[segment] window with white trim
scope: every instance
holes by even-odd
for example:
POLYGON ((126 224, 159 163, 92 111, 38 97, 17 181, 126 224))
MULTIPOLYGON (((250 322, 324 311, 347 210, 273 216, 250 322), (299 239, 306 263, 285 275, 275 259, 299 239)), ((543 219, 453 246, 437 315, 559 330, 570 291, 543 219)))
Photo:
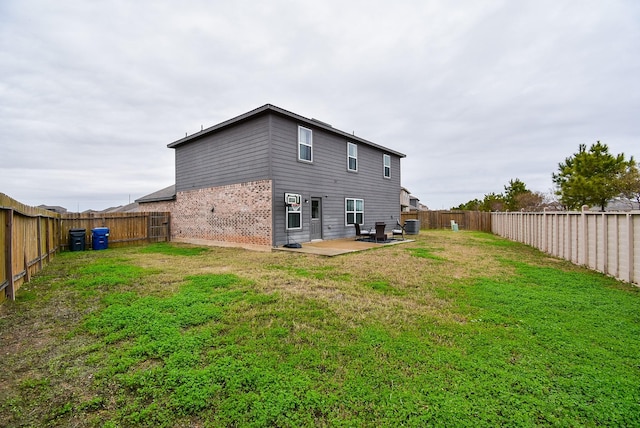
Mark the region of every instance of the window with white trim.
POLYGON ((298 159, 302 161, 308 162, 312 162, 313 160, 312 148, 313 144, 312 130, 301 126, 298 126, 298 159))
POLYGON ((356 223, 360 225, 364 223, 364 199, 345 198, 345 225, 355 224, 356 223))
POLYGON ((296 230, 302 229, 302 209, 301 211, 302 204, 296 205, 286 205, 286 230, 296 230))
POLYGON ((347 163, 348 171, 357 171, 357 145, 353 143, 349 142, 347 144, 348 151, 347 149, 347 163))
POLYGON ((383 157, 383 175, 386 179, 391 177, 391 159, 390 155, 384 154, 383 157))

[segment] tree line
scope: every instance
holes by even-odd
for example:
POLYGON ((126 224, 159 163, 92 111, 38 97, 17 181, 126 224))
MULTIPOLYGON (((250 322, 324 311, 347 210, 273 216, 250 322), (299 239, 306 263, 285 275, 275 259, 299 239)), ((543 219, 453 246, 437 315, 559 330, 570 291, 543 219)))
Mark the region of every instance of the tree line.
POLYGON ((558 210, 579 210, 582 206, 597 207, 604 212, 609 203, 616 201, 630 205, 633 203, 640 204, 640 171, 633 157, 626 159, 624 153, 612 156, 607 145, 598 141, 588 149, 585 144, 580 144, 578 151, 558 164, 558 171, 551 175, 555 188, 546 194, 528 189, 525 183, 517 178, 511 180, 504 187, 504 193, 487 193, 483 199, 474 199, 451 209, 458 210, 501 211, 541 211, 546 208, 558 210))

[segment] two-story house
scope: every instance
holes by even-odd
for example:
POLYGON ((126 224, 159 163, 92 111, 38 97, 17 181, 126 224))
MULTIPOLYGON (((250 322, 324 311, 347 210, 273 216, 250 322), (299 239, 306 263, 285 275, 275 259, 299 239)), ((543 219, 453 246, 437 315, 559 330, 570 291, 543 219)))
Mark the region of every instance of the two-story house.
POLYGON ((176 185, 137 200, 143 211, 170 210, 172 239, 187 242, 205 240, 244 245, 275 247, 289 243, 354 236, 354 222, 368 227, 384 221, 391 230, 400 215, 399 203, 401 169, 400 160, 406 155, 334 128, 328 124, 268 104, 261 107, 173 142, 167 146, 175 150, 176 185))

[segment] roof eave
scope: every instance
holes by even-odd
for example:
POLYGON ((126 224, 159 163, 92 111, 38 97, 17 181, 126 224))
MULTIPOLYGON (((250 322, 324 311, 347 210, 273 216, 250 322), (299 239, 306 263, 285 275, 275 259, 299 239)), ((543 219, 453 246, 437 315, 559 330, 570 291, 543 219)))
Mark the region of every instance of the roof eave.
POLYGON ((162 197, 143 199, 144 198, 138 199, 137 199, 133 202, 140 203, 163 202, 176 200, 175 194, 174 196, 168 197, 162 197))
POLYGON ((204 136, 208 134, 233 125, 266 112, 272 112, 287 117, 291 118, 297 121, 347 138, 350 140, 362 143, 402 158, 407 157, 403 153, 395 151, 367 140, 337 129, 320 121, 307 118, 273 105, 269 104, 265 105, 238 116, 197 132, 191 135, 186 136, 167 145, 168 148, 174 148, 204 136))

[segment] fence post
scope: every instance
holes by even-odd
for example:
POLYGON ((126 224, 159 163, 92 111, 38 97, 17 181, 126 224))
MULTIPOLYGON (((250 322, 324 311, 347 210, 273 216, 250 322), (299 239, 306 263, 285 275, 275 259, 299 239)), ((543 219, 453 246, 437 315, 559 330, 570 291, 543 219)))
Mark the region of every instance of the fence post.
POLYGON ((572 227, 571 229, 572 223, 571 214, 565 217, 564 231, 564 235, 563 237, 567 244, 566 247, 563 245, 562 253, 562 257, 575 263, 577 261, 573 259, 573 247, 572 227))
POLYGON ((548 221, 546 209, 544 210, 543 211, 542 217, 541 234, 542 232, 541 241, 541 245, 543 249, 544 252, 549 253, 549 243, 548 245, 549 239, 548 234, 549 232, 547 223, 548 221))
POLYGON ((7 217, 5 227, 5 246, 4 250, 5 254, 5 260, 6 272, 8 283, 7 287, 5 289, 5 295, 8 300, 15 300, 15 288, 13 270, 13 250, 12 252, 13 244, 13 222, 14 210, 10 208, 7 212, 7 217))
POLYGON ((602 242, 603 272, 607 274, 609 270, 608 267, 608 245, 609 241, 608 226, 608 218, 607 216, 603 211, 602 216, 603 237, 602 242))
POLYGON ((576 237, 578 241, 578 248, 582 253, 582 261, 579 254, 577 258, 578 263, 587 266, 588 264, 588 235, 586 213, 588 206, 584 205, 581 208, 581 218, 582 234, 576 233, 576 237))
POLYGON ((628 258, 628 263, 627 282, 633 282, 635 273, 634 270, 635 265, 634 260, 634 233, 633 216, 627 212, 626 216, 627 220, 627 237, 628 252, 627 250, 628 258))
POLYGON ((558 248, 559 242, 558 233, 559 235, 559 221, 557 213, 553 213, 552 238, 553 236, 552 245, 553 250, 552 254, 556 256, 559 256, 558 248))

